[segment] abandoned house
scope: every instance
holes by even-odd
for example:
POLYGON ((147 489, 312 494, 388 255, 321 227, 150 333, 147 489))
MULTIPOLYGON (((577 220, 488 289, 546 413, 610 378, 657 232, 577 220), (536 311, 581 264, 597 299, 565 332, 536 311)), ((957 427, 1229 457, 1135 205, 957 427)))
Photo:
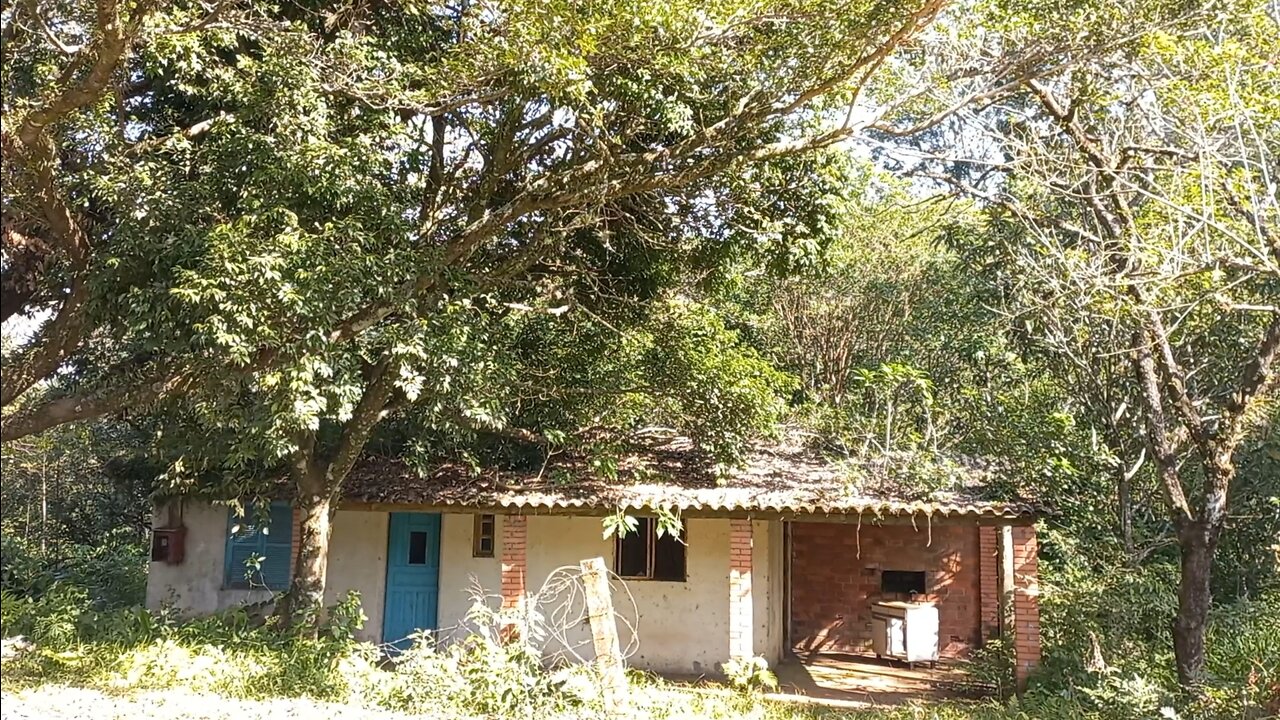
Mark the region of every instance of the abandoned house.
MULTIPOLYGON (((995 635, 1011 636, 1017 677, 1021 683, 1040 658, 1035 520, 1044 512, 1035 502, 982 500, 993 470, 973 462, 933 467, 936 491, 921 494, 905 459, 836 464, 796 446, 759 447, 743 467, 717 478, 687 442, 677 441, 623 459, 615 479, 599 479, 586 465, 478 474, 447 465, 425 478, 397 460, 368 458, 348 476, 330 542, 326 600, 334 603, 351 589, 359 592, 367 619, 362 639, 393 644, 418 629, 437 630, 443 639, 465 623, 476 586, 490 591, 493 605, 514 608, 534 597, 554 570, 601 556, 616 574, 614 595, 633 599, 635 616, 617 630, 633 666, 674 675, 712 675, 731 657, 764 656, 770 663, 831 653, 876 655, 916 662, 961 657, 995 635), (636 529, 622 537, 604 537, 602 518, 622 510, 638 519, 636 529), (657 532, 656 510, 679 513, 684 528, 679 537, 657 532)), ((156 542, 148 582, 148 605, 197 615, 265 599, 288 586, 296 549, 297 517, 285 499, 272 502, 267 526, 236 516, 228 504, 172 497, 156 507, 156 542)), ((589 641, 590 629, 569 628, 589 641)))

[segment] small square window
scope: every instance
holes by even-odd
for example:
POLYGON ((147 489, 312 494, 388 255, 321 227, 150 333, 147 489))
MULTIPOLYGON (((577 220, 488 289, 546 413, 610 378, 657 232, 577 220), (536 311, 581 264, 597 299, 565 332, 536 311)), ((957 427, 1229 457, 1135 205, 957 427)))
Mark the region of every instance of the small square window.
POLYGON ((473 537, 473 557, 482 558, 492 558, 495 554, 495 514, 478 514, 474 516, 473 537))
POLYGON ((637 518, 638 522, 636 530, 616 539, 615 546, 615 572, 623 578, 682 582, 686 581, 686 548, 684 531, 678 538, 667 533, 660 537, 656 533, 656 522, 651 518, 637 518))

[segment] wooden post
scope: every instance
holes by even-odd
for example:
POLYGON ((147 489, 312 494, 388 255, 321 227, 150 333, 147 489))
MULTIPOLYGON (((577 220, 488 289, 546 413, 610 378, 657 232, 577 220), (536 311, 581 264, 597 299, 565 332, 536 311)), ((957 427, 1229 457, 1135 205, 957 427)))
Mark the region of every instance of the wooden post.
POLYGON ((1014 613, 1014 571, 1013 536, 1012 527, 1008 525, 1002 525, 999 529, 1000 536, 999 543, 999 597, 1001 637, 1007 641, 1011 648, 1016 636, 1016 631, 1014 613))
POLYGON ((622 661, 609 585, 609 577, 603 557, 583 559, 580 564, 597 665, 601 673, 603 699, 606 707, 611 709, 617 706, 625 686, 622 661))

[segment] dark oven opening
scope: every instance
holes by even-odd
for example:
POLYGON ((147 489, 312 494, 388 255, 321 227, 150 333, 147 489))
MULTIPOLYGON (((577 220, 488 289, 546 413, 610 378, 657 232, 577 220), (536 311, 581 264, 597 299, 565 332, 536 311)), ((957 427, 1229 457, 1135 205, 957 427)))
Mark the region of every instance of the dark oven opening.
POLYGON ((912 571, 886 570, 881 572, 881 592, 887 594, 893 593, 898 594, 924 594, 926 581, 924 571, 912 571))

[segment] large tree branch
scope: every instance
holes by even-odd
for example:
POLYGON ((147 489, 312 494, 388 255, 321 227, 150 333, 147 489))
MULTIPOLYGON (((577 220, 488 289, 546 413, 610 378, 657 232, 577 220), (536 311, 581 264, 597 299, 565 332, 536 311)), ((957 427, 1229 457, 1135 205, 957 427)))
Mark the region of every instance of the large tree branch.
POLYGON ((26 164, 33 181, 33 189, 47 227, 54 242, 67 256, 71 278, 70 285, 56 316, 42 326, 38 335, 17 358, 10 361, 9 371, 5 373, 0 391, 0 407, 6 407, 38 382, 57 370, 79 345, 86 326, 86 303, 89 292, 86 277, 90 251, 88 239, 79 222, 66 203, 55 181, 56 149, 51 139, 45 134, 38 134, 25 149, 26 164))
MULTIPOLYGON (((1156 345, 1157 352, 1155 358, 1164 378, 1164 384, 1172 398, 1174 406, 1193 441, 1207 454, 1212 454, 1212 439, 1191 395, 1186 375, 1174 355, 1168 332, 1158 310, 1149 307, 1145 310, 1148 326, 1148 336, 1156 345)), ((1140 302, 1146 299, 1135 285, 1133 290, 1140 302)))
POLYGON ((1225 404, 1216 438, 1219 443, 1233 450, 1240 442, 1244 433, 1247 415, 1253 401, 1275 385, 1277 378, 1275 366, 1280 355, 1280 314, 1276 314, 1258 344, 1252 359, 1244 369, 1234 392, 1230 395, 1225 404))
POLYGON ((920 7, 905 18, 884 41, 823 81, 816 83, 789 99, 773 99, 758 92, 746 93, 729 115, 672 146, 647 153, 645 160, 659 165, 689 157, 710 147, 727 145, 734 132, 745 127, 756 127, 773 119, 791 115, 824 95, 862 75, 865 83, 868 68, 875 67, 935 19, 948 0, 926 0, 920 7))
POLYGON ((48 377, 60 367, 64 361, 80 343, 85 323, 85 305, 88 295, 87 285, 82 278, 76 278, 57 315, 43 326, 39 337, 29 349, 7 362, 8 367, 0 385, 0 407, 7 407, 39 381, 48 377))
POLYGON ((91 250, 87 234, 66 200, 57 180, 58 147, 46 128, 67 115, 91 104, 101 97, 150 8, 146 2, 139 3, 129 25, 123 22, 117 0, 99 0, 97 7, 97 35, 89 46, 77 52, 55 84, 55 94, 22 116, 15 133, 16 143, 5 133, 5 158, 20 163, 20 172, 30 178, 32 192, 43 216, 42 224, 49 230, 49 241, 66 255, 71 275, 69 286, 57 315, 42 327, 39 335, 11 365, 0 390, 0 406, 8 406, 38 382, 55 372, 79 345, 86 327, 87 276, 91 250), (85 64, 89 69, 80 75, 85 64))
MULTIPOLYGON (((569 168, 560 167, 532 180, 506 204, 482 214, 453 237, 437 261, 404 282, 389 301, 369 305, 354 312, 329 332, 329 341, 339 343, 360 335, 439 286, 448 269, 459 269, 477 250, 521 220, 534 214, 579 205, 595 205, 635 193, 674 188, 724 169, 741 159, 760 160, 822 147, 848 136, 848 127, 799 141, 760 146, 738 141, 758 132, 758 124, 738 122, 759 109, 746 102, 738 119, 724 124, 723 138, 713 133, 679 153, 604 154, 569 168), (734 134, 733 128, 744 128, 742 139, 734 134)), ((132 386, 100 394, 57 399, 6 418, 2 438, 20 437, 64 422, 97 416, 120 408, 124 399, 135 398, 147 402, 187 391, 193 384, 184 370, 160 376, 141 389, 132 386)), ((95 58, 89 73, 67 72, 58 85, 63 88, 56 97, 23 118, 23 137, 34 142, 48 125, 67 113, 92 102, 111 76, 111 57, 119 58, 127 48, 129 35, 115 17, 113 22, 106 21, 94 45, 78 54, 77 58, 95 58), (71 83, 76 76, 83 75, 81 84, 71 83)), ((776 101, 759 105, 768 108, 770 118, 795 110, 880 61, 932 19, 945 0, 926 0, 921 8, 895 30, 887 40, 855 62, 843 79, 832 77, 795 96, 802 103, 776 101)), ((424 230, 424 238, 439 225, 432 219, 424 230)), ((115 11, 114 0, 102 0, 102 7, 115 11)), ((273 351, 261 350, 258 355, 273 355, 273 351)))
POLYGON ((142 19, 150 10, 150 4, 140 2, 136 9, 137 16, 127 27, 121 17, 117 0, 97 0, 97 37, 85 48, 81 49, 67 66, 56 83, 57 93, 24 116, 17 132, 19 142, 29 148, 35 146, 47 127, 68 114, 95 102, 101 96, 133 38, 131 31, 136 31, 142 19), (89 70, 76 82, 76 75, 87 64, 89 70))
POLYGON ((155 373, 136 383, 108 388, 97 392, 61 397, 23 409, 5 416, 0 422, 0 440, 9 441, 35 434, 63 424, 96 418, 130 408, 147 405, 161 398, 187 391, 202 377, 197 372, 160 372, 155 373))
POLYGON ((1139 333, 1135 339, 1136 345, 1134 365, 1140 390, 1146 406, 1145 416, 1148 428, 1148 442, 1152 449, 1159 478, 1176 525, 1180 528, 1195 517, 1181 484, 1177 454, 1170 436, 1160 385, 1160 377, 1152 351, 1154 340, 1145 333, 1139 333))
MULTIPOLYGON (((209 375, 209 368, 188 363, 174 366, 152 366, 140 371, 137 367, 119 366, 107 374, 110 378, 133 377, 140 379, 86 392, 58 397, 22 408, 0 419, 0 441, 9 441, 36 434, 63 424, 93 419, 121 411, 143 407, 165 399, 182 396, 203 384, 209 375)), ((234 371, 247 374, 264 370, 274 366, 281 360, 281 354, 276 349, 263 349, 258 352, 248 364, 235 367, 234 371)))
POLYGON ((351 417, 344 425, 337 446, 325 469, 326 488, 332 496, 337 493, 342 483, 362 452, 375 426, 385 416, 394 388, 400 365, 390 358, 385 358, 374 367, 365 390, 353 411, 351 417))

